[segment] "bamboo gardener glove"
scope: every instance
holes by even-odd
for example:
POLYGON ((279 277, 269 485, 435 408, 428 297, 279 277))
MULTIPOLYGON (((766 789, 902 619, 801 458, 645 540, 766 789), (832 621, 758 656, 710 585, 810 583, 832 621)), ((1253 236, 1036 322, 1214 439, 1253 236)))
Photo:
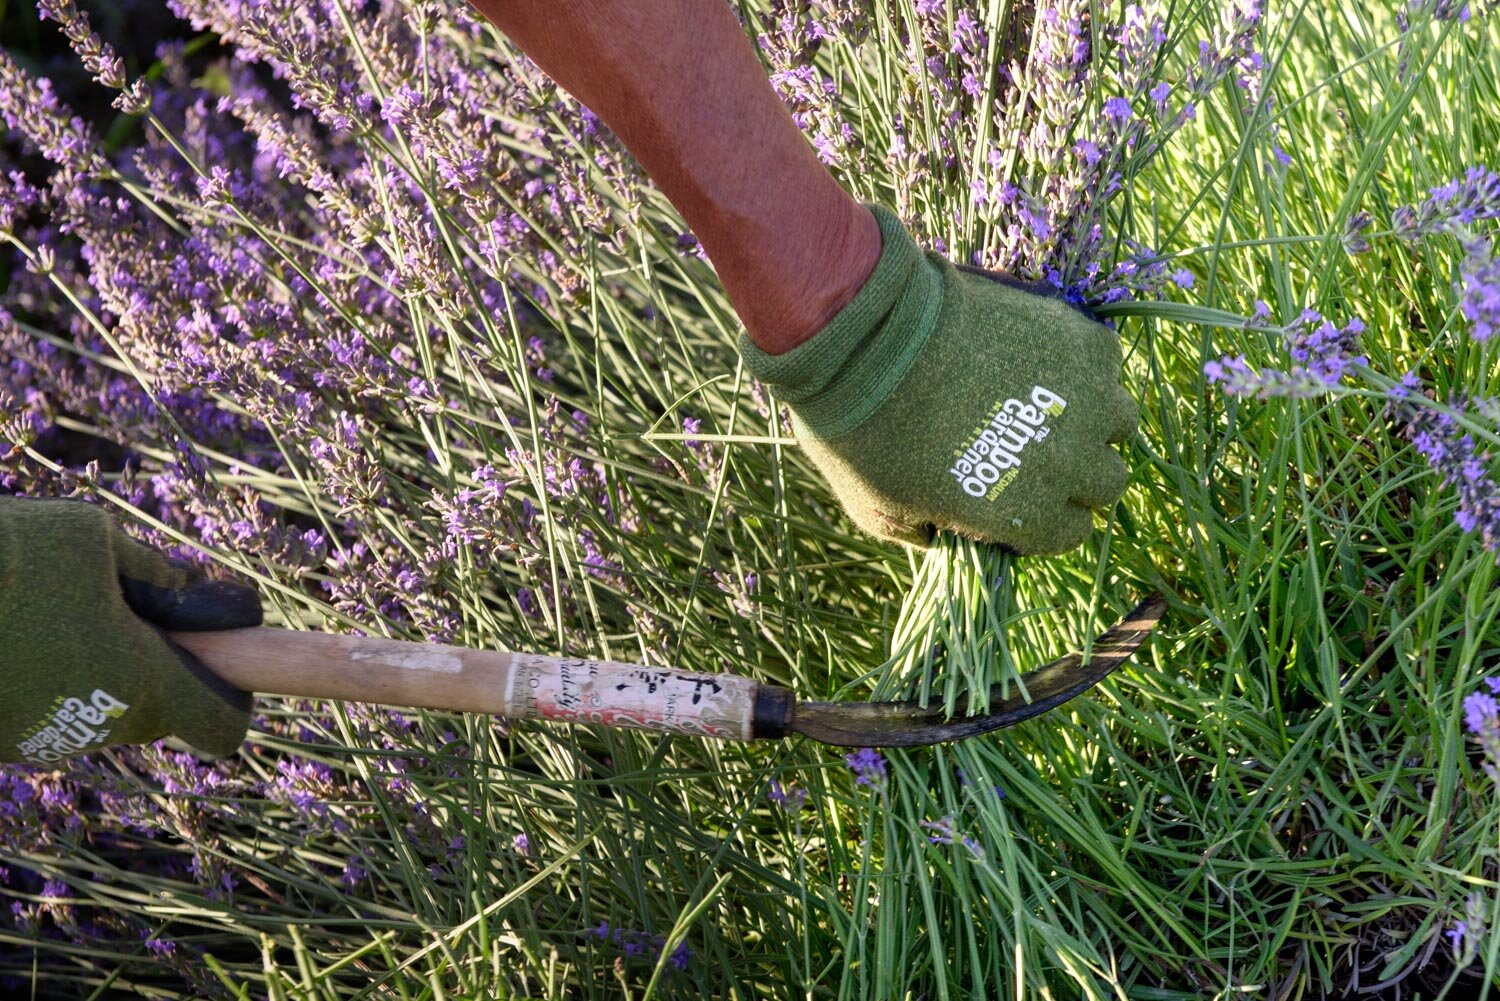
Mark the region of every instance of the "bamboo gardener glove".
POLYGON ((147 743, 171 733, 206 755, 229 754, 238 748, 248 727, 251 696, 222 681, 183 649, 169 642, 160 630, 206 630, 260 625, 262 612, 256 592, 242 585, 210 580, 123 534, 102 509, 77 501, 0 497, 0 661, 7 693, 0 705, 0 760, 49 764, 69 755, 118 743, 147 743))
POLYGON ((939 529, 1002 545, 1019 554, 1057 554, 1077 547, 1092 529, 1091 508, 1110 508, 1124 491, 1128 471, 1111 444, 1127 440, 1137 427, 1137 405, 1120 384, 1122 361, 1117 335, 1059 299, 1039 294, 1022 283, 975 268, 959 268, 936 253, 921 251, 894 213, 871 204, 882 234, 884 250, 861 291, 819 333, 786 353, 769 355, 742 336, 739 348, 751 373, 791 406, 797 436, 857 525, 880 537, 926 546, 939 529))

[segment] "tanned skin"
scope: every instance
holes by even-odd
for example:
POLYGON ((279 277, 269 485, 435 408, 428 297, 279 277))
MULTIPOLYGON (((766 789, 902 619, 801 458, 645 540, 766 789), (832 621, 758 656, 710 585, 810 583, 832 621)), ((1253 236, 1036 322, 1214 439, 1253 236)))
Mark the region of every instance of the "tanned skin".
POLYGON ((873 270, 881 251, 881 235, 870 211, 840 187, 817 156, 774 91, 751 44, 725 0, 474 0, 474 6, 558 83, 603 120, 622 141, 696 234, 750 338, 767 353, 783 353, 815 335, 855 294, 873 270))

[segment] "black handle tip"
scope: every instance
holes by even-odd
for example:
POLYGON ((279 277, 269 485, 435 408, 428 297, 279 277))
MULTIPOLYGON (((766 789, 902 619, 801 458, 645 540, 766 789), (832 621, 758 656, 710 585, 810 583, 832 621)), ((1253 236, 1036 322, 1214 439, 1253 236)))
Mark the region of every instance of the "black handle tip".
POLYGON ((795 697, 789 689, 760 683, 757 690, 752 720, 751 739, 781 739, 789 733, 795 705, 795 697))

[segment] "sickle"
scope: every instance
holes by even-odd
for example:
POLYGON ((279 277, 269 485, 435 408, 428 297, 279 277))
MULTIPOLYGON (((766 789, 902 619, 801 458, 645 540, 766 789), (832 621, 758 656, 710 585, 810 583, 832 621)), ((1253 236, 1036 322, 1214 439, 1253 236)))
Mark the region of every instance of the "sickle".
POLYGON ((988 712, 977 716, 964 716, 962 709, 950 719, 939 706, 925 708, 915 702, 828 703, 808 702, 794 704, 785 728, 827 744, 854 747, 913 747, 963 739, 1020 723, 1058 706, 1088 690, 1131 657, 1155 627, 1166 607, 1165 599, 1156 594, 1137 605, 1130 613, 1094 641, 1088 664, 1075 652, 1050 662, 1009 683, 996 683, 991 689, 988 712), (1020 692, 1006 692, 1013 684, 1020 692))
POLYGON ((790 690, 729 673, 699 673, 582 658, 565 658, 269 628, 170 633, 171 639, 198 657, 208 668, 243 691, 502 715, 508 718, 595 724, 726 739, 777 739, 796 733, 827 744, 860 747, 919 746, 975 736, 1034 717, 1085 692, 1130 657, 1150 633, 1167 605, 1159 594, 1144 601, 1094 642, 1088 663, 1075 653, 1051 662, 1015 680, 1018 694, 1001 684, 992 689, 991 711, 976 717, 946 719, 940 707, 924 708, 913 702, 799 702, 790 690))

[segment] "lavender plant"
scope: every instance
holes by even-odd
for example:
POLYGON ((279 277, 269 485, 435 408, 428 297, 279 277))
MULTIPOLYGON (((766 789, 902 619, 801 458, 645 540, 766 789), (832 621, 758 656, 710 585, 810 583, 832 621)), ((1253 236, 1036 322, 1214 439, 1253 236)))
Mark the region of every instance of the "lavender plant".
MULTIPOLYGON (((1366 325, 1355 316, 1341 329, 1312 309, 1305 309, 1297 320, 1280 330, 1297 365, 1286 371, 1270 368, 1252 372, 1242 356, 1207 362, 1204 374, 1233 394, 1256 393, 1262 400, 1271 396, 1320 396, 1341 391, 1346 376, 1364 370, 1369 388, 1388 398, 1386 413, 1400 422, 1401 433, 1458 496, 1453 520, 1500 560, 1500 489, 1490 471, 1493 455, 1475 442, 1500 442, 1493 400, 1468 401, 1463 393, 1452 395, 1442 410, 1427 405, 1432 395, 1415 372, 1408 372, 1397 382, 1368 370, 1369 358, 1356 354, 1366 325)), ((1500 300, 1488 238, 1471 235, 1474 226, 1500 217, 1500 175, 1476 165, 1463 176, 1431 189, 1422 203, 1397 207, 1392 213, 1390 234, 1410 244, 1447 233, 1460 237, 1466 257, 1453 286, 1461 294, 1457 312, 1468 323, 1467 336, 1482 344, 1492 336, 1494 304, 1500 300)), ((1343 244, 1353 254, 1371 250, 1365 231, 1371 221, 1367 212, 1350 217, 1343 244)))
MULTIPOLYGON (((1492 459, 1475 440, 1494 441, 1494 425, 1459 400, 1433 407, 1411 375, 1397 383, 1371 369, 1364 342, 1366 324, 1356 315, 1337 323, 1305 304, 1284 327, 1269 323, 1273 308, 1257 298, 1247 315, 1208 308, 1154 307, 1148 300, 1192 292, 1197 277, 1130 234, 1132 186, 1226 77, 1229 108, 1259 133, 1251 140, 1268 152, 1263 185, 1282 189, 1294 160, 1285 150, 1267 61, 1259 52, 1260 9, 1234 5, 1177 87, 1171 83, 1168 52, 1185 48, 1161 20, 1131 6, 1118 27, 1085 26, 1066 12, 1040 9, 1021 70, 1004 68, 1007 84, 1025 74, 1068 81, 1058 66, 1072 59, 1079 76, 1021 108, 1012 122, 983 123, 1023 152, 1055 143, 1041 176, 1060 185, 1038 192, 1008 179, 998 185, 986 179, 986 169, 1012 166, 1002 153, 982 158, 983 146, 952 144, 975 151, 968 185, 936 182, 911 202, 930 206, 932 246, 989 266, 1047 279, 1111 317, 1148 316, 1276 335, 1288 364, 1252 371, 1242 354, 1207 362, 1203 374, 1232 393, 1318 400, 1351 392, 1355 376, 1367 386, 1362 397, 1388 401, 1384 411, 1457 493, 1456 523, 1494 553, 1492 459), (1049 127, 1048 110, 1079 106, 1077 82, 1085 76, 1098 118, 1067 112, 1063 129, 1049 127), (996 255, 985 216, 1000 217, 1009 240, 996 255), (1073 44, 1062 46, 1045 33, 1060 26, 1073 44), (1069 55, 1049 65, 1045 55, 1061 48, 1069 55), (1089 58, 1088 41, 1102 39, 1106 45, 1089 58), (1186 95, 1175 113, 1168 106, 1174 93, 1186 95)), ((1016 669, 1007 631, 1018 619, 1031 652, 1062 645, 1016 611, 1018 607, 1054 613, 1073 603, 1098 607, 1111 549, 1088 552, 1097 569, 1070 579, 1048 568, 1029 581, 1030 569, 961 539, 946 537, 921 562, 893 638, 893 657, 878 673, 877 694, 941 699, 951 712, 960 692, 983 692, 1016 669)), ((1017 880, 978 864, 985 840, 955 833, 956 816, 1008 846, 1014 836, 1004 804, 953 784, 942 757, 899 755, 889 791, 868 805, 876 813, 890 805, 886 850, 922 828, 941 831, 934 843, 963 845, 971 857, 958 875, 919 881, 920 890, 882 883, 882 903, 897 913, 922 911, 924 927, 943 926, 961 939, 966 915, 977 909, 954 883, 987 888, 1016 904, 1017 880)), ((1102 984, 1111 957, 1090 947, 1087 928, 1059 937, 1059 914, 1030 897, 1027 920, 992 913, 996 925, 1011 924, 1015 949, 1076 972, 1080 983, 1102 984)), ((1475 167, 1462 181, 1436 188, 1421 209, 1396 209, 1391 229, 1408 240, 1430 237, 1461 218, 1464 227, 1487 219, 1487 171, 1475 167)), ((947 70, 944 53, 964 54, 972 27, 941 4, 918 5, 927 71, 951 94, 972 69, 947 70)), ((1475 341, 1486 341, 1492 293, 1483 287, 1488 243, 1468 238, 1459 312, 1472 321, 1475 341)), ((1015 742, 1029 749, 1032 764, 1062 773, 1075 762, 1094 770, 1104 756, 1036 736, 1015 742)), ((950 136, 972 118, 961 112, 943 121, 944 131, 914 164, 954 166, 950 136)), ((1096 861, 1115 859, 1114 847, 1081 825, 1065 824, 1067 843, 1084 846, 1096 861)), ((965 745, 954 752, 959 774, 996 775, 996 759, 965 745)), ((1364 252, 1368 219, 1355 212, 1344 235, 1349 252, 1364 252)), ((922 934, 897 920, 882 933, 908 943, 922 934)), ((1217 233, 1204 249, 1216 260, 1223 251, 1223 236, 1217 233)), ((905 155, 912 143, 898 134, 890 149, 905 155)), ((1283 237, 1286 243, 1323 241, 1322 235, 1283 237)), ((894 952, 879 951, 870 961, 879 970, 894 952)), ((1396 968, 1404 980, 1421 964, 1414 961, 1396 968)), ((1085 726, 1080 742, 1100 738, 1095 726, 1085 726)), ((1423 941, 1429 958, 1438 941, 1430 931, 1423 941)), ((867 779, 862 763, 849 759, 861 784, 867 779)), ((1007 851, 1007 863, 1024 866, 1030 861, 1007 851)), ((1076 644, 1090 629, 1066 630, 1076 644)), ((857 994, 875 987, 858 979, 857 994)), ((1172 923, 1165 910, 1151 918, 1172 923)))
MULTIPOLYGON (((1261 81, 1263 62, 1255 44, 1262 13, 1257 2, 1228 4, 1179 81, 1169 80, 1163 64, 1170 40, 1163 15, 1139 5, 1127 5, 1119 22, 1093 19, 1086 5, 1042 6, 1028 24, 1030 32, 993 45, 965 13, 944 30, 944 5, 918 5, 927 66, 956 98, 948 124, 960 128, 964 149, 986 151, 965 198, 954 199, 951 189, 932 193, 954 226, 949 237, 933 237, 934 245, 975 264, 1054 284, 1073 301, 1099 308, 1134 298, 1156 299, 1171 289, 1191 289, 1192 271, 1170 268, 1130 233, 1115 232, 1115 201, 1126 197, 1126 174, 1143 170, 1227 78, 1243 102, 1259 112, 1272 108, 1261 81), (994 85, 955 88, 954 79, 975 80, 974 55, 992 48, 994 85), (963 108, 961 102, 997 92, 1009 100, 963 108), (939 72, 947 52, 958 57, 959 66, 939 72)), ((929 698, 941 686, 943 706, 952 714, 965 694, 976 695, 969 711, 984 711, 993 683, 1012 680, 1018 672, 1007 631, 1023 613, 1015 598, 1017 566, 1000 551, 942 532, 922 562, 896 628, 893 653, 876 687, 881 696, 929 698)), ((951 135, 944 129, 928 162, 943 154, 951 135)), ((1060 595, 1035 612, 1054 611, 1064 600, 1060 595)))
POLYGON ((853 536, 788 435, 778 402, 737 368, 733 314, 683 224, 601 125, 488 28, 451 3, 180 0, 173 8, 191 40, 144 54, 118 50, 69 2, 49 0, 44 12, 118 108, 90 119, 13 50, 0 49, 0 237, 13 252, 0 315, 0 488, 85 497, 119 512, 141 538, 259 582, 273 624, 746 671, 820 698, 863 691, 955 699, 1082 642, 1139 592, 1165 587, 1181 599, 1152 655, 1078 704, 995 739, 915 754, 729 746, 346 704, 268 701, 240 758, 208 764, 158 745, 0 775, 0 889, 11 902, 0 974, 59 997, 115 987, 198 997, 290 991, 465 996, 759 995, 791 983, 842 997, 1334 993, 1372 984, 1492 976, 1497 960, 1479 947, 1495 872, 1493 790, 1460 798, 1459 699, 1495 651, 1493 270, 1494 20, 1418 3, 1405 12, 1274 10, 1238 0, 1191 9, 1091 4, 745 3, 740 10, 780 92, 825 161, 853 192, 894 206, 924 242, 958 260, 1049 281, 1117 324, 1144 409, 1133 488, 1107 528, 1069 559, 1015 562, 956 538, 918 559, 853 536), (1402 129, 1465 137, 1418 153, 1398 142, 1402 129))

